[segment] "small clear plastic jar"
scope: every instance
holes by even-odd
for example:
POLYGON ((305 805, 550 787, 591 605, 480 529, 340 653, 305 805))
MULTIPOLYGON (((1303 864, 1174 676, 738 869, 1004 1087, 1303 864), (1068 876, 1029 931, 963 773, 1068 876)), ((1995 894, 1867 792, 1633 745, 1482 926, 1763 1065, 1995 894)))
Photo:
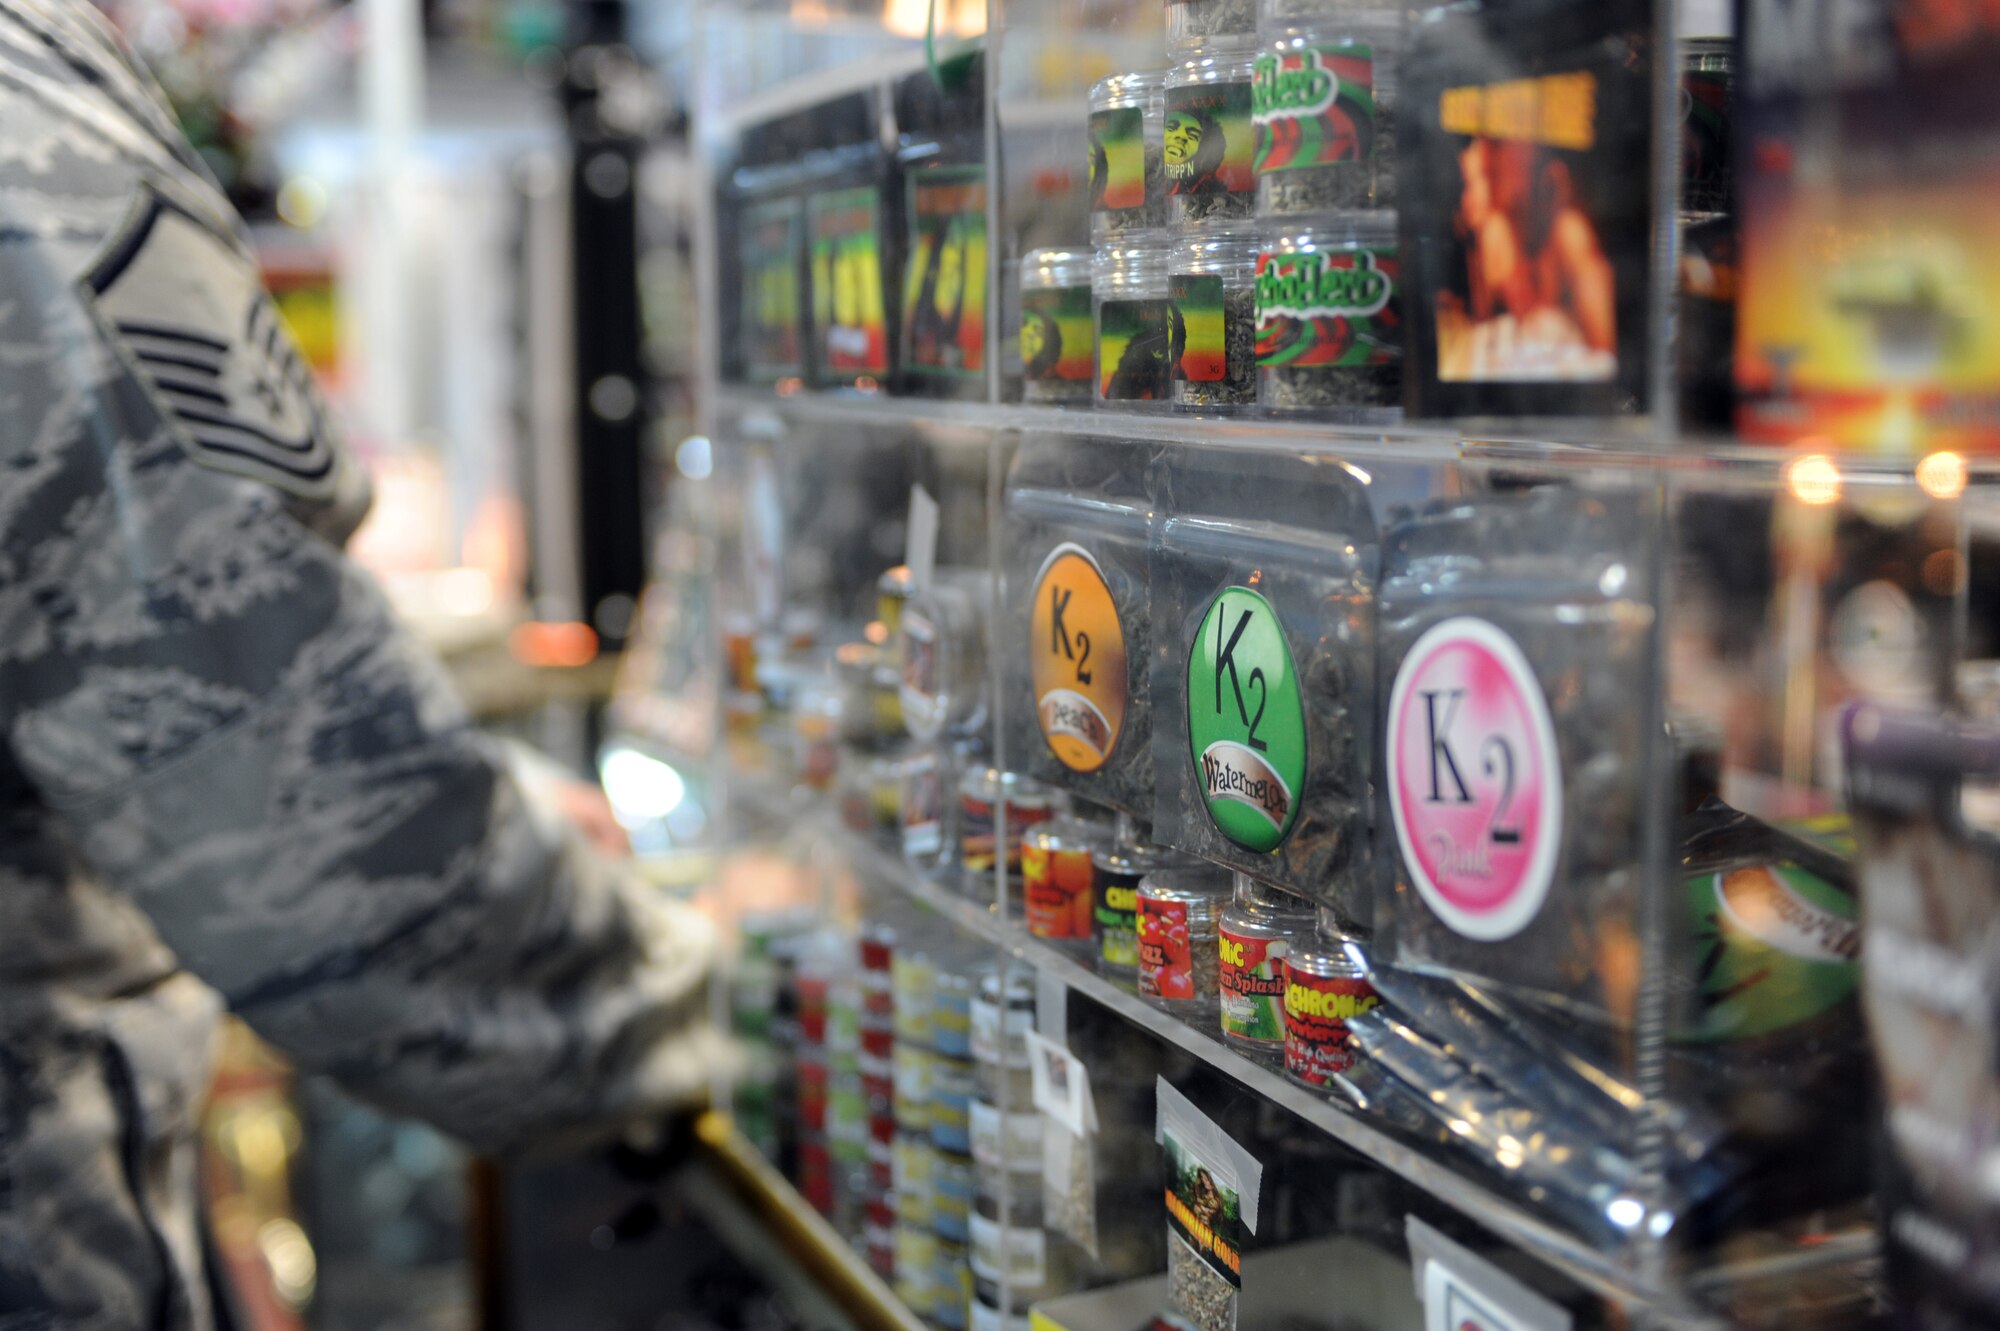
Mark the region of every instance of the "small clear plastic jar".
POLYGON ((1087 957, 1093 952, 1092 854, 1114 845, 1109 826, 1068 815, 1037 826, 1024 837, 1022 855, 1023 896, 1025 921, 1029 934, 1073 956, 1087 957))
POLYGON ((898 655, 901 672, 899 699, 904 725, 912 736, 921 740, 972 733, 984 723, 987 714, 986 677, 988 607, 992 583, 985 569, 954 568, 937 570, 927 588, 909 599, 899 618, 898 655))
POLYGON ((1153 70, 1112 75, 1093 85, 1089 98, 1089 174, 1092 241, 1099 244, 1129 232, 1155 230, 1165 223, 1165 191, 1162 150, 1164 123, 1164 71, 1153 70))
POLYGON ((1143 880, 1151 873, 1202 868, 1205 862, 1191 856, 1167 850, 1125 842, 1093 856, 1095 909, 1094 922, 1098 948, 1097 969, 1103 975, 1135 985, 1139 968, 1138 893, 1143 880))
POLYGON ((1168 50, 1177 53, 1203 48, 1214 42, 1233 43, 1254 38, 1257 24, 1257 0, 1170 0, 1165 7, 1165 27, 1168 50))
MULTIPOLYGON (((1207 43, 1197 54, 1168 70, 1165 87, 1162 160, 1170 226, 1182 228, 1253 217, 1256 206, 1256 141, 1251 104, 1255 38, 1207 43)), ((1224 5, 1232 0, 1209 0, 1224 5)))
POLYGON ((1374 1008, 1380 1001, 1369 978, 1370 969, 1363 941, 1329 909, 1320 908, 1317 932, 1298 941, 1284 960, 1284 1071, 1293 1082, 1317 1090, 1327 1090, 1336 1074, 1346 1071, 1358 1055, 1346 1025, 1349 1018, 1374 1008))
POLYGON ((1140 996, 1164 1011, 1204 1025, 1216 1021, 1218 1008, 1218 926, 1223 907, 1231 898, 1230 876, 1223 870, 1206 867, 1152 873, 1141 884, 1137 893, 1139 958, 1138 985, 1140 996))
POLYGON ((1218 930, 1219 972, 1219 1028, 1226 1044, 1260 1061, 1276 1065, 1284 1056, 1283 964, 1294 942, 1316 928, 1316 912, 1304 900, 1241 873, 1234 875, 1232 900, 1221 912, 1218 930))
POLYGON ((1263 408, 1286 412, 1309 412, 1350 421, 1392 421, 1401 418, 1403 394, 1402 288, 1395 212, 1341 213, 1299 221, 1268 233, 1258 262, 1257 293, 1258 400, 1263 408))
POLYGON ((1259 215, 1266 217, 1303 216, 1338 210, 1393 208, 1396 202, 1395 161, 1396 70, 1402 43, 1401 12, 1381 5, 1356 6, 1343 0, 1264 0, 1253 81, 1253 116, 1257 129, 1256 177, 1259 215))
POLYGON ((1216 225, 1185 236, 1170 250, 1169 287, 1171 343, 1175 353, 1172 388, 1174 405, 1188 411, 1236 411, 1257 402, 1257 276, 1263 230, 1255 220, 1216 225))
POLYGON ((1093 339, 1091 295, 1092 254, 1081 249, 1045 248, 1031 251, 1020 261, 1020 355, 1023 376, 1022 399, 1030 403, 1070 403, 1090 401, 1093 339))
POLYGON ((1129 233, 1097 247, 1093 267, 1093 316, 1095 355, 1095 400, 1100 404, 1164 406, 1170 395, 1171 335, 1168 295, 1168 236, 1163 230, 1129 233))

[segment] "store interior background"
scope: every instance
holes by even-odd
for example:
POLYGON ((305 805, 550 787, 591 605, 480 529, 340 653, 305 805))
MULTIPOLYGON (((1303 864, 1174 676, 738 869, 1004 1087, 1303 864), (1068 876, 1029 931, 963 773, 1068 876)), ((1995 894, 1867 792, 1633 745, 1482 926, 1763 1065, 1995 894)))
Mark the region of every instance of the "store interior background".
MULTIPOLYGON (((968 443, 945 413, 905 427, 864 412, 813 425, 741 392, 706 403, 733 350, 705 310, 734 308, 696 257, 719 252, 711 193, 731 125, 811 104, 817 71, 922 67, 926 41, 951 52, 986 29, 982 0, 750 0, 734 5, 648 0, 103 0, 246 218, 266 279, 377 485, 376 509, 352 548, 445 658, 485 724, 602 779, 659 891, 694 892, 721 872, 732 911, 859 897, 875 889, 786 824, 789 809, 729 810, 718 774, 690 755, 714 754, 733 704, 723 662, 734 602, 768 550, 790 609, 816 603, 820 618, 764 614, 749 633, 808 641, 864 608, 876 574, 902 558, 909 487, 921 483, 945 505, 939 565, 983 566, 1004 540, 988 521, 1021 431, 968 443), (749 825, 773 853, 719 858, 723 831, 749 825)), ((315 1079, 296 1079, 241 1029, 232 1031, 206 1124, 206 1189, 220 1249, 254 1331, 540 1327, 781 1327, 847 1324, 764 1224, 716 1200, 730 1189, 700 1166, 629 1150, 556 1165, 496 1169, 419 1124, 386 1118, 315 1079)), ((1972 607, 1963 656, 1992 657, 1992 516, 1961 470, 1951 481, 1964 537, 1939 538, 1925 498, 1806 468, 1744 464, 1745 509, 1718 500, 1669 553, 1693 571, 1663 671, 1725 718, 1756 717, 1729 738, 1743 778, 1800 819, 1826 814, 1835 705, 1851 697, 1910 698, 1928 687, 1927 590, 1972 607), (1947 545, 1956 561, 1870 578, 1885 561, 1947 545), (1736 541, 1745 511, 1768 528, 1736 541)), ((1278 1233, 1349 1235, 1370 1251, 1400 1249, 1411 1214, 1463 1239, 1470 1232, 1452 1207, 1240 1088, 1206 1056, 1172 1040, 1125 1041, 1119 1015, 1071 1000, 1072 1045, 1091 1052, 1103 1113, 1130 1145, 1116 1228, 1129 1247, 1090 1274, 1100 1284, 1161 1263, 1151 1089, 1158 1074, 1226 1109, 1232 1130, 1263 1144, 1278 1233)), ((1159 58, 1155 0, 1024 0, 1007 8, 1017 82, 1005 89, 1008 252, 1073 240, 1084 224, 1075 129, 1092 81, 1159 58)), ((1842 1212, 1802 1241, 1838 1259, 1795 1281, 1788 1248, 1738 1295, 1702 1290, 1727 1309, 1806 1325, 1867 1325, 1879 1314, 1873 1247, 1842 1212)), ((1626 1313, 1536 1274, 1582 1325, 1624 1325, 1626 1313)), ((1385 1293, 1379 1325, 1413 1317, 1406 1266, 1382 1274, 1355 1257, 1385 1293)), ((1436 466, 1378 467, 1378 494, 1435 492, 1436 466)), ((1190 463, 1200 450, 1163 437, 1156 464, 1190 463)))

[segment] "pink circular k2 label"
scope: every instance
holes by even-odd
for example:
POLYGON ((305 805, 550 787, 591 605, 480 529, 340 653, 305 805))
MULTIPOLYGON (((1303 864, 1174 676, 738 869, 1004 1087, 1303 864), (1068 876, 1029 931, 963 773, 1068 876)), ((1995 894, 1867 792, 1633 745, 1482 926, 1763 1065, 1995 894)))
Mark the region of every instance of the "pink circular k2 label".
POLYGON ((1386 772, 1396 836, 1411 879, 1427 905, 1453 930, 1472 939, 1495 942, 1519 933, 1538 913, 1552 885, 1562 838, 1562 785, 1559 755, 1546 699, 1524 653, 1508 634, 1485 620, 1461 616, 1434 625, 1417 640, 1398 670, 1389 701, 1386 772))

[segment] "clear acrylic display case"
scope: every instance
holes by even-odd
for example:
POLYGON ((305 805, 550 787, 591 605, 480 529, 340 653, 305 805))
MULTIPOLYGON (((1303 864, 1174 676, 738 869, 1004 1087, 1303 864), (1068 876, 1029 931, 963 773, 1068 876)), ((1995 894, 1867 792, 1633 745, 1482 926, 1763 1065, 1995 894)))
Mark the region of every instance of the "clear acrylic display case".
MULTIPOLYGON (((1502 417, 1174 413, 1153 400, 1084 406, 1023 403, 1019 263, 1031 249, 1090 247, 1092 86, 1107 75, 1174 64, 1166 36, 1238 26, 1237 0, 992 0, 985 9, 704 6, 695 129, 715 201, 702 240, 706 442, 681 458, 676 531, 707 572, 699 633, 722 664, 716 743, 676 759, 704 773, 741 960, 717 1001, 755 1051, 737 1115, 883 1280, 886 1320, 1126 1331, 1175 1306, 1200 1331, 1236 1326, 1869 1326, 1887 1315, 1877 1158, 1883 1083, 1869 1029, 1886 1002, 1862 975, 1863 905, 1900 845, 1953 846, 1962 875, 1990 892, 1991 686, 1985 675, 1991 476, 1956 452, 1845 452, 1829 442, 1753 446, 1715 427, 1687 362, 1715 345, 1675 282, 1696 231, 1684 71, 1728 65, 1669 8, 1639 7, 1654 71, 1635 105, 1655 110, 1625 183, 1653 198, 1641 262, 1644 374, 1577 415, 1546 394, 1502 417), (1224 1038, 1212 1010, 1149 993, 1061 932, 1117 915, 1101 865, 1090 905, 1054 925, 1003 850, 1025 830, 1054 854, 1121 836, 1259 879, 1307 952, 1313 914, 1367 957, 1379 1006, 1319 998, 1352 1034, 1326 1085, 1304 1085, 1256 1039, 1224 1038), (1201 1160, 1236 1205, 1192 1215, 1239 1225, 1240 1288, 1181 1261, 1194 1227, 1164 1199, 1190 1167, 1155 1141, 1169 1086, 1262 1170, 1201 1160), (1041 1067, 974 1077, 988 1135, 956 1142, 962 1051, 950 1015, 907 1026, 905 980, 939 1003, 993 972, 1020 991, 995 1020, 1028 1024, 1041 1067), (868 262, 850 272, 817 192, 876 187, 868 262), (745 330, 776 313, 795 343, 745 330), (935 1176, 983 1153, 975 1181, 935 1176), (815 112, 862 93, 858 119, 815 112), (1087 1097, 1053 1085, 1082 1069, 1087 1097)), ((1990 1094, 1990 1067, 1971 1055, 1963 1095, 1990 1094)))

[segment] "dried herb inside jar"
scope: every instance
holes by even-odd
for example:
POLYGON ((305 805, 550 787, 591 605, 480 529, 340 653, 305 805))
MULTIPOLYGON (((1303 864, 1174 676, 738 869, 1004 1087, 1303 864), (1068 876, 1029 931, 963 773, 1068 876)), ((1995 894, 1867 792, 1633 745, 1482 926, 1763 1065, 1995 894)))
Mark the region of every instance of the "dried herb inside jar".
POLYGON ((1268 409, 1313 411, 1384 410, 1396 408, 1402 399, 1403 361, 1400 276, 1394 213, 1375 212, 1338 217, 1271 238, 1259 261, 1257 278, 1259 402, 1268 409))
POLYGON ((1229 410, 1256 402, 1257 273, 1261 230, 1254 224, 1237 224, 1200 231, 1174 245, 1169 261, 1169 294, 1173 340, 1174 402, 1184 409, 1229 410))

